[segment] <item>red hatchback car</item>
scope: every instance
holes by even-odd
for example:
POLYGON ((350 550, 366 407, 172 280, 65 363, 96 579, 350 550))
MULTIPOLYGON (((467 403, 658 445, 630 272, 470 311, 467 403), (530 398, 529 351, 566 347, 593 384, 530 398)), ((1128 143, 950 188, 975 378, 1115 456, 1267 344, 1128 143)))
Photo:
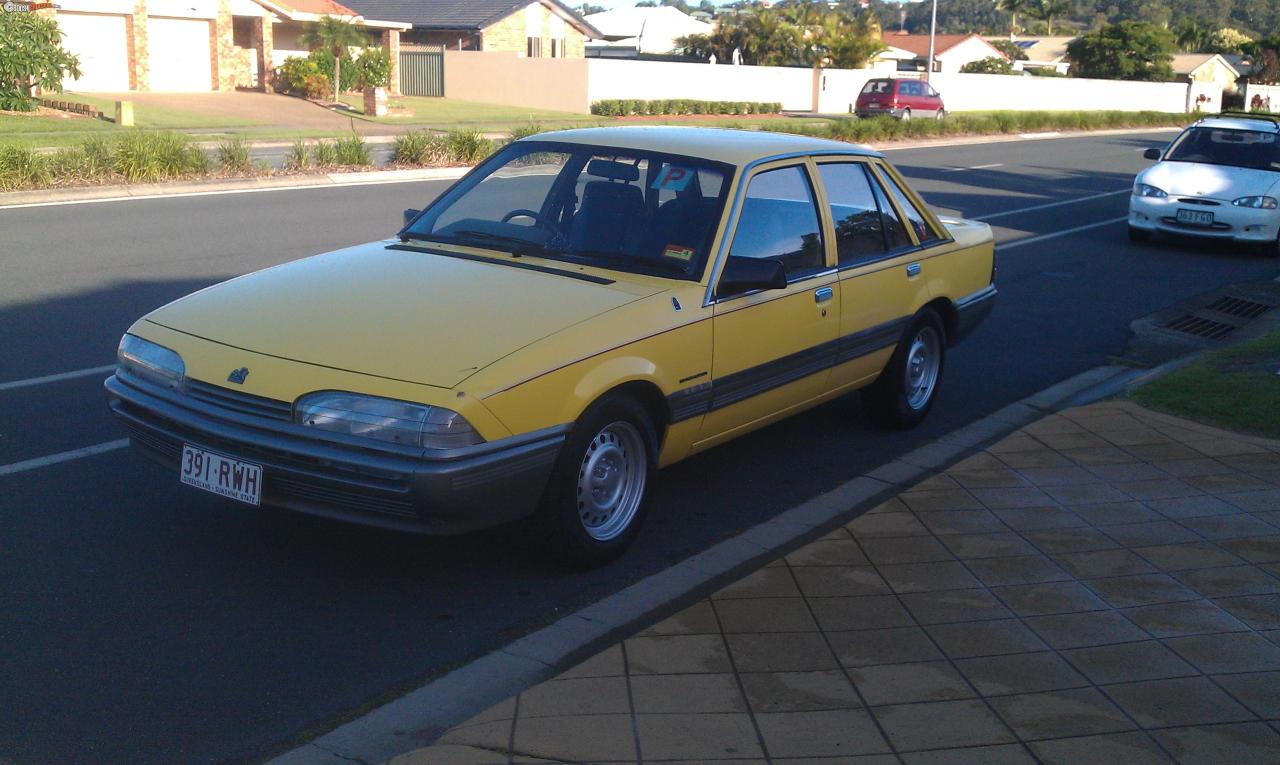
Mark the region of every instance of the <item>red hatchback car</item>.
POLYGON ((908 121, 914 116, 941 119, 945 116, 945 108, 940 95, 926 82, 910 79, 877 78, 867 81, 856 101, 855 110, 857 117, 868 117, 887 115, 908 121))

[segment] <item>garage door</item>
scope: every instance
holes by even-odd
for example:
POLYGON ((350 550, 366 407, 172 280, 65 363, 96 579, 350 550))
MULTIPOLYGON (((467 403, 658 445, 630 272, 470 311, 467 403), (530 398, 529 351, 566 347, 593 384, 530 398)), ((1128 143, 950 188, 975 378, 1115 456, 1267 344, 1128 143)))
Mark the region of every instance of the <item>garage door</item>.
POLYGON ((206 20, 178 19, 148 17, 149 86, 152 91, 168 91, 191 92, 212 90, 210 51, 210 22, 206 20))
POLYGON ((73 91, 113 92, 129 91, 129 83, 126 20, 125 16, 65 13, 57 13, 57 22, 63 34, 63 47, 78 57, 82 76, 78 81, 68 78, 63 83, 65 89, 73 91))

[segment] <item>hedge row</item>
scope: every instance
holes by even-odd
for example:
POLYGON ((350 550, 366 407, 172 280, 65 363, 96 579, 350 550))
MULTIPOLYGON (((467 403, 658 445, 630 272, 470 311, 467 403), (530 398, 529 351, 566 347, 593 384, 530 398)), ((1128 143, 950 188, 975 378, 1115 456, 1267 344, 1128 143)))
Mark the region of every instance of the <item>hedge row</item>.
POLYGON ((707 115, 750 115, 779 114, 782 109, 782 104, 770 102, 706 101, 683 99, 641 100, 623 99, 613 99, 593 102, 590 113, 601 116, 632 116, 707 115))
POLYGON ((941 120, 919 118, 903 121, 884 116, 863 119, 843 118, 824 125, 794 124, 784 121, 763 126, 762 130, 799 134, 857 143, 935 136, 1003 134, 1056 130, 1091 130, 1121 128, 1179 126, 1186 125, 1204 115, 1186 113, 1098 111, 1029 112, 995 111, 970 114, 952 114, 941 120))

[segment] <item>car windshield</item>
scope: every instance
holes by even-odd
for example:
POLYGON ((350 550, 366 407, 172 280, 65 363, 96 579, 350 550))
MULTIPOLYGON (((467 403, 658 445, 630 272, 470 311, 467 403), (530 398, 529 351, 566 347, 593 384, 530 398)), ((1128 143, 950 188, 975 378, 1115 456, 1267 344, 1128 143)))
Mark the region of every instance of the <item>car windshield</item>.
POLYGON ((611 269, 685 279, 700 278, 724 203, 730 166, 686 157, 608 147, 526 140, 509 145, 425 210, 401 235, 405 238, 473 246, 611 269))
POLYGON ((1192 162, 1240 167, 1273 171, 1280 171, 1280 156, 1277 152, 1277 137, 1276 133, 1238 129, 1194 127, 1184 132, 1174 143, 1164 159, 1172 161, 1192 162))

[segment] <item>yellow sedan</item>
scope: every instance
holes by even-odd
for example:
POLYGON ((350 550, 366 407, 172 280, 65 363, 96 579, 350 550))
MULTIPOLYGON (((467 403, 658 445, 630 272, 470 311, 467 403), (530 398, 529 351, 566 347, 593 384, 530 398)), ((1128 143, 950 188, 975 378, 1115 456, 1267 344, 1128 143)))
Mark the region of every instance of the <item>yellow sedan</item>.
POLYGON ((637 536, 656 469, 838 396, 860 390, 868 417, 888 427, 911 427, 924 419, 936 398, 947 348, 965 337, 990 311, 996 291, 992 234, 985 224, 936 217, 881 155, 849 144, 763 132, 630 126, 545 133, 502 148, 422 211, 406 210, 404 229, 391 238, 285 264, 204 289, 152 312, 135 323, 120 342, 117 371, 106 383, 112 407, 138 448, 172 468, 182 483, 238 501, 428 534, 460 533, 533 516, 549 553, 577 565, 598 565, 620 554, 637 536))

